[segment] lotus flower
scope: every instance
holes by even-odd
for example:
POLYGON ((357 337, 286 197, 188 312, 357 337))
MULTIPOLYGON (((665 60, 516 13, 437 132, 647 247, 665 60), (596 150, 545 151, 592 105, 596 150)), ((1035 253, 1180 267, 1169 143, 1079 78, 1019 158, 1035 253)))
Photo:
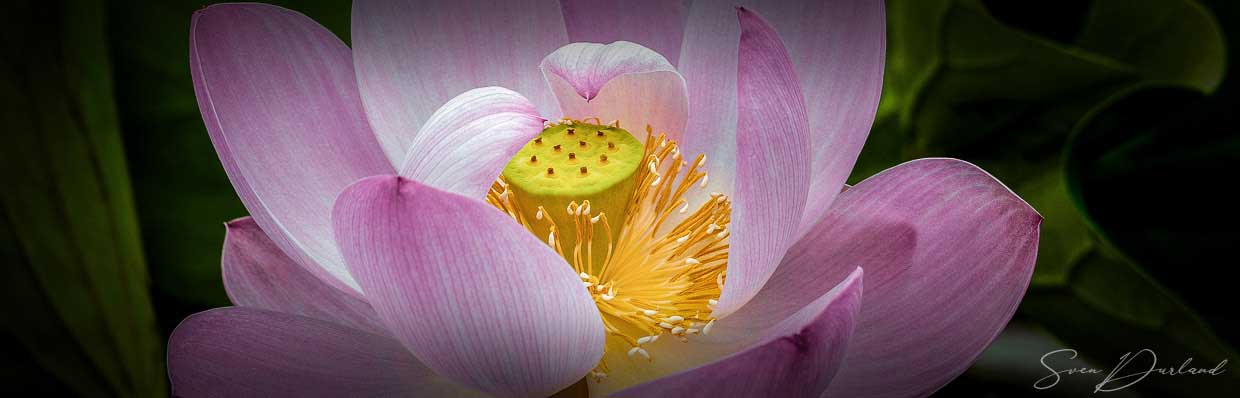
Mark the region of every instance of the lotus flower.
POLYGON ((1042 217, 985 171, 957 159, 921 159, 898 165, 849 188, 844 183, 874 120, 886 51, 882 1, 768 2, 740 8, 718 1, 509 1, 454 0, 429 2, 357 1, 352 8, 352 49, 314 21, 296 12, 261 4, 215 5, 193 15, 190 62, 200 110, 223 166, 251 216, 228 223, 222 263, 225 286, 235 306, 207 311, 185 319, 170 338, 168 360, 174 393, 181 396, 546 396, 558 393, 594 396, 681 397, 756 396, 919 397, 929 395, 965 370, 1010 319, 1030 280, 1042 217))

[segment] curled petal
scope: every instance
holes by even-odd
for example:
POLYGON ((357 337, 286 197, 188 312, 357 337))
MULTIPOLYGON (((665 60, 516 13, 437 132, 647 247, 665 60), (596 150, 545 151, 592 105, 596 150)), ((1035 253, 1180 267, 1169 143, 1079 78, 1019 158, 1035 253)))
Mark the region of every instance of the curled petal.
POLYGON ((775 270, 784 253, 794 240, 801 214, 805 204, 809 176, 808 123, 800 87, 788 56, 779 38, 767 23, 749 10, 740 7, 737 12, 741 27, 737 93, 739 97, 738 112, 736 179, 731 242, 726 283, 715 311, 716 316, 723 317, 739 308, 755 295, 775 270))
POLYGON ((827 210, 853 166, 873 122, 881 90, 885 56, 885 10, 882 0, 792 1, 776 0, 696 0, 691 7, 685 32, 685 41, 678 67, 687 80, 692 112, 689 118, 684 149, 690 153, 704 153, 715 161, 710 190, 728 192, 732 183, 731 170, 717 168, 734 163, 736 122, 736 59, 741 28, 735 23, 732 10, 738 3, 763 15, 779 33, 790 55, 802 87, 810 124, 811 171, 810 192, 800 229, 803 233, 827 210))
POLYGON ((443 190, 474 198, 482 198, 508 162, 519 149, 542 131, 544 120, 534 105, 518 93, 499 87, 487 87, 468 91, 454 98, 433 114, 411 143, 400 171, 400 175, 443 190))
POLYGON ((630 131, 637 135, 647 124, 659 132, 667 132, 671 139, 680 140, 687 116, 688 102, 684 80, 671 64, 660 54, 634 43, 619 41, 607 45, 591 43, 573 43, 560 48, 546 57, 541 64, 544 74, 559 102, 565 116, 576 118, 595 116, 601 118, 604 124, 617 119, 630 131))

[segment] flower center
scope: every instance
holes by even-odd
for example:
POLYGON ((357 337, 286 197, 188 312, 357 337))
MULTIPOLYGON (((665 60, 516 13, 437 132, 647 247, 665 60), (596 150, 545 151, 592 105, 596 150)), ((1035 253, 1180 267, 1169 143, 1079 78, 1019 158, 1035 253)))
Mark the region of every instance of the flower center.
POLYGON ((654 358, 643 346, 665 336, 687 342, 690 336, 709 333, 715 319, 711 315, 725 281, 731 204, 727 195, 714 193, 692 213, 686 195, 690 189, 702 189, 706 186, 705 157, 699 154, 692 162, 684 160, 677 144, 663 135, 655 136, 648 125, 644 144, 614 122, 604 126, 594 117, 595 125, 568 118, 551 124, 512 159, 490 191, 486 200, 543 239, 572 265, 599 308, 607 335, 606 355, 592 374, 597 382, 608 374, 608 360, 650 361, 654 358))

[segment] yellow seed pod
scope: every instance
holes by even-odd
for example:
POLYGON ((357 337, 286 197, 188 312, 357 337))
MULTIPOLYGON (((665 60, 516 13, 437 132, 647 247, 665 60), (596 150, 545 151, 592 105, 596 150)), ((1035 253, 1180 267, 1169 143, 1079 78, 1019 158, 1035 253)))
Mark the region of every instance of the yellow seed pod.
MULTIPOLYGON (((555 223, 561 226, 573 226, 568 210, 570 203, 590 202, 589 211, 594 215, 604 213, 619 220, 624 213, 635 186, 634 176, 643 161, 644 145, 629 132, 618 127, 575 122, 571 124, 559 124, 548 127, 519 151, 504 169, 503 176, 513 191, 528 202, 541 204, 555 223)), ((532 206, 521 209, 526 219, 535 219, 538 208, 532 206)), ((545 238, 550 232, 544 223, 538 223, 536 234, 545 238)), ((614 223, 611 233, 619 235, 619 223, 614 223)), ((561 243, 567 243, 566 237, 560 236, 561 243)))

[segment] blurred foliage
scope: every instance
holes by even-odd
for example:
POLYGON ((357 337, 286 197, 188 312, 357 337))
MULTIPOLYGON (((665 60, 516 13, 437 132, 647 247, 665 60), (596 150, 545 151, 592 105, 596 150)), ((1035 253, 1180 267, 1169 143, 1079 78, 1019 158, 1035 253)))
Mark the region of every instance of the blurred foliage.
POLYGON ((73 393, 86 396, 166 396, 166 377, 163 368, 162 336, 156 330, 143 257, 117 121, 101 0, 77 0, 65 3, 6 2, 2 9, 4 54, 23 58, 23 62, 4 62, 0 91, 3 101, 0 120, 7 142, 0 146, 0 167, 5 185, 0 211, 0 255, 5 265, 2 277, 3 315, 3 350, 17 355, 4 357, 3 388, 28 393, 27 388, 51 394, 73 393), (55 376, 62 384, 49 383, 47 376, 55 376), (29 367, 28 360, 38 364, 42 369, 29 367))
MULTIPOLYGON (((888 65, 878 119, 850 181, 855 182, 902 161, 925 156, 951 156, 974 162, 1014 189, 1045 217, 1034 280, 1018 315, 1037 324, 1088 358, 1110 365, 1126 352, 1152 347, 1176 364, 1190 356, 1200 365, 1235 357, 1235 320, 1227 320, 1226 279, 1212 256, 1235 244, 1237 235, 1213 223, 1236 214, 1235 206, 1226 203, 1224 170, 1235 167, 1237 141, 1229 111, 1237 103, 1220 97, 1228 42, 1210 9, 1190 0, 1109 0, 1028 2, 959 0, 888 0, 888 65)), ((1240 388, 1240 373, 1205 379, 1167 379, 1137 384, 1147 394, 1209 396, 1240 388)))

